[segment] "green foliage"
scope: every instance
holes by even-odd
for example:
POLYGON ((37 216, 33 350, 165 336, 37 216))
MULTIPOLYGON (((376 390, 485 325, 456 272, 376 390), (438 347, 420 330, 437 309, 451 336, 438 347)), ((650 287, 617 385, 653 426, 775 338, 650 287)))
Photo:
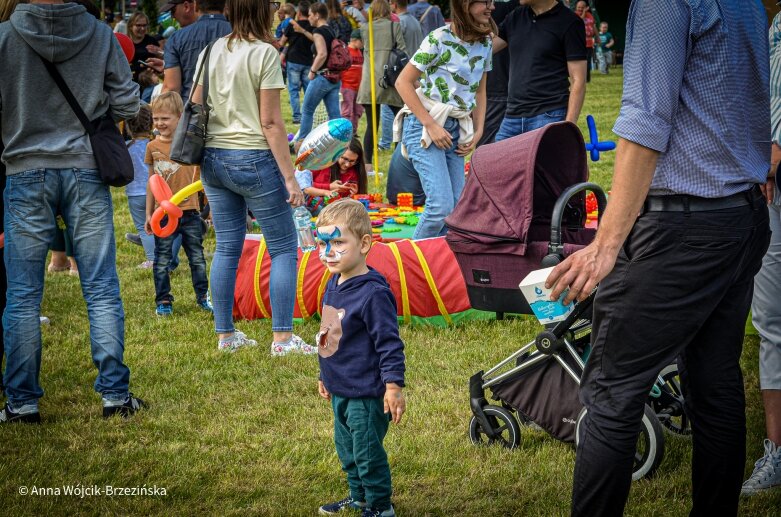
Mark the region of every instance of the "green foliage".
POLYGON ((149 25, 148 34, 156 34, 158 31, 158 18, 159 14, 158 9, 158 4, 156 0, 141 0, 141 5, 140 9, 146 14, 149 19, 149 25))
MULTIPOLYGON (((88 320, 77 278, 61 275, 47 275, 42 311, 52 322, 43 328, 42 384, 47 393, 40 402, 43 426, 0 426, 0 491, 5 515, 150 515, 173 516, 212 515, 315 516, 319 505, 345 497, 348 488, 334 452, 331 406, 316 394, 317 359, 301 356, 270 358, 271 328, 268 320, 237 321, 237 327, 259 341, 259 348, 226 355, 217 351, 212 319, 196 307, 186 260, 172 277, 175 313, 169 320, 155 317, 151 271, 135 268, 143 259, 142 249, 125 241, 123 233, 133 231, 124 191, 113 189, 119 274, 126 315, 126 360, 131 369, 131 389, 152 406, 132 419, 104 421, 100 416, 100 398, 91 390, 96 372, 89 355, 88 320), (165 487, 167 496, 110 497, 19 496, 20 488, 76 486, 165 487)), ((535 429, 522 428, 522 445, 515 450, 470 445, 467 432, 469 421, 468 378, 477 371, 493 365, 533 338, 540 327, 526 317, 501 321, 472 321, 455 328, 401 327, 406 347, 408 412, 399 426, 392 424, 385 442, 393 474, 394 503, 400 515, 511 516, 568 515, 575 454, 573 448, 535 429)), ((655 478, 633 483, 626 514, 630 516, 677 516, 690 512, 691 438, 666 435, 666 455, 655 478)), ((748 442, 745 476, 761 453, 764 423, 758 383, 758 337, 747 337, 742 358, 747 396, 748 442)), ((618 112, 622 72, 617 68, 608 76, 595 75, 589 86, 580 126, 585 131, 585 114, 594 114, 602 140, 615 137, 609 132, 618 112)), ((777 515, 781 502, 781 491, 740 499, 741 515, 777 515)), ((609 189, 614 153, 608 152, 596 163, 589 163, 592 179, 609 189)), ((296 333, 311 342, 319 326, 315 320, 296 325, 296 333)), ((380 151, 377 168, 386 172, 390 151, 380 151)), ((205 242, 209 264, 216 241, 211 231, 205 242)), ((287 122, 292 117, 285 92, 282 111, 287 122)), ((377 187, 370 176, 369 190, 385 192, 384 178, 377 187)), ((365 117, 361 119, 359 134, 366 132, 365 117)))

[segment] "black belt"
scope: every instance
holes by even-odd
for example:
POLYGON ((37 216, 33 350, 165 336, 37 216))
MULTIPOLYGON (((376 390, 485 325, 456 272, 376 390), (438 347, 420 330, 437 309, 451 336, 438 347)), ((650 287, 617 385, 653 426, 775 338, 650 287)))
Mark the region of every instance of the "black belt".
POLYGON ((692 212, 722 210, 741 207, 761 202, 762 196, 759 186, 755 186, 749 189, 729 196, 718 198, 706 198, 688 195, 647 196, 644 205, 644 212, 692 212))
POLYGON ((195 209, 186 209, 188 210, 183 210, 183 215, 191 215, 200 214, 199 210, 195 209))

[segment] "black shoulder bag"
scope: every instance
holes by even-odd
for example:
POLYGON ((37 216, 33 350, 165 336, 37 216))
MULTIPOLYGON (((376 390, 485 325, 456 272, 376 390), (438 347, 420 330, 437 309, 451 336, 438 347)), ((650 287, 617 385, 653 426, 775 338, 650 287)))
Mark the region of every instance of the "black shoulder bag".
POLYGON ((192 85, 189 97, 185 105, 172 138, 169 158, 174 161, 186 165, 200 165, 203 158, 209 115, 208 97, 209 83, 208 65, 210 52, 214 43, 214 41, 207 46, 204 58, 192 85), (205 69, 202 93, 202 104, 193 103, 193 94, 205 69))
POLYGON ((391 21, 392 48, 390 49, 387 63, 384 67, 384 72, 379 84, 384 89, 395 87, 395 82, 403 69, 409 61, 408 55, 404 52, 397 48, 393 27, 395 23, 391 21))
POLYGON ((114 187, 122 187, 133 181, 134 175, 134 167, 126 144, 114 121, 108 111, 98 118, 90 121, 78 103, 54 64, 39 55, 47 70, 61 91, 73 111, 87 132, 99 172, 104 183, 114 187))

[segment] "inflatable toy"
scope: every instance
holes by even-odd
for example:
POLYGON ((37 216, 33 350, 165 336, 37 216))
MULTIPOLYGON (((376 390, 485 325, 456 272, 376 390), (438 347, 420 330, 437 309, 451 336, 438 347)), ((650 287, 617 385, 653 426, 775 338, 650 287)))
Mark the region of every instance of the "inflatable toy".
POLYGON ((589 132, 589 141, 585 145, 586 150, 590 152, 590 158, 595 162, 600 160, 600 152, 609 151, 616 148, 616 143, 612 141, 599 141, 597 130, 594 119, 592 115, 588 115, 586 119, 589 132))
POLYGON ((150 220, 150 225, 154 234, 159 237, 164 238, 172 235, 178 226, 179 219, 183 216, 183 212, 178 206, 183 200, 203 189, 202 182, 199 180, 183 188, 173 195, 169 186, 161 176, 155 174, 149 178, 149 185, 152 193, 159 205, 153 214, 150 220), (168 220, 165 226, 161 226, 162 219, 167 215, 168 220))
POLYGON ((303 141, 294 164, 301 170, 321 170, 330 166, 343 154, 353 136, 353 127, 350 121, 343 118, 328 121, 316 127, 303 141))
MULTIPOLYGON (((367 263, 386 278, 397 301, 399 322, 409 324, 443 326, 453 325, 465 320, 493 318, 495 314, 472 309, 469 302, 464 281, 454 256, 443 237, 417 241, 405 240, 389 243, 374 242, 367 257, 367 263)), ((234 293, 234 317, 247 319, 270 318, 271 310, 269 293, 270 261, 265 241, 254 237, 245 240, 237 272, 236 287, 234 293)), ((319 314, 326 284, 331 275, 321 262, 317 252, 302 253, 299 249, 294 318, 306 320, 319 314)))

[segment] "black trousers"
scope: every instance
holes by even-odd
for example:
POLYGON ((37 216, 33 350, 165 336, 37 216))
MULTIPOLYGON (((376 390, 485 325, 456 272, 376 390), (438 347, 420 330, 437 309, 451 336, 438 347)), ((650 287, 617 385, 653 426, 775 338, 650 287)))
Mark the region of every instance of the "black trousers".
POLYGON ((587 363, 581 386, 581 400, 588 410, 577 452, 572 501, 572 516, 621 516, 629 493, 634 454, 645 402, 659 370, 678 359, 687 412, 692 424, 693 440, 692 480, 694 485, 692 515, 736 515, 745 461, 745 404, 742 374, 739 364, 746 320, 753 292, 753 280, 769 243, 768 212, 757 188, 750 195, 753 205, 714 211, 688 212, 645 212, 638 218, 619 256, 614 269, 600 284, 595 302, 592 341, 593 349, 587 363))
MULTIPOLYGON (((375 170, 378 170, 378 166, 373 161, 374 144, 372 127, 376 127, 377 121, 373 120, 372 113, 372 104, 362 104, 367 118, 367 124, 363 144, 364 154, 366 163, 372 163, 375 170)), ((388 105, 395 116, 400 111, 401 107, 388 105)), ((376 107, 376 111, 377 117, 380 117, 381 105, 377 104, 376 107)))

